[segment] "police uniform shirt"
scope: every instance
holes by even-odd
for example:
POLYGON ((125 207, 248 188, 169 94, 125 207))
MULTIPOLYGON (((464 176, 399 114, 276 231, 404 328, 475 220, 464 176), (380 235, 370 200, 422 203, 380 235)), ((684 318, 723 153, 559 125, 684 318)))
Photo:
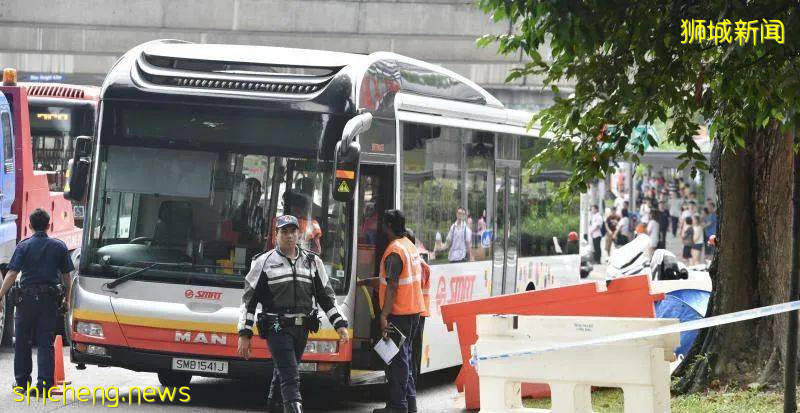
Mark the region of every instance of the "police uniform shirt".
POLYGON ((245 278, 244 289, 237 328, 240 335, 252 335, 257 305, 261 304, 262 312, 289 315, 307 314, 313 307, 313 296, 327 316, 333 328, 347 327, 348 323, 337 304, 334 290, 332 288, 323 263, 319 256, 303 249, 298 248, 297 256, 294 260, 283 254, 277 248, 257 256, 252 260, 250 270, 245 278))
POLYGON ((35 285, 55 285, 61 282, 60 273, 69 273, 75 269, 70 258, 68 249, 63 241, 50 237, 43 231, 38 231, 32 236, 18 243, 7 269, 23 273, 19 284, 23 287, 27 287, 35 285))

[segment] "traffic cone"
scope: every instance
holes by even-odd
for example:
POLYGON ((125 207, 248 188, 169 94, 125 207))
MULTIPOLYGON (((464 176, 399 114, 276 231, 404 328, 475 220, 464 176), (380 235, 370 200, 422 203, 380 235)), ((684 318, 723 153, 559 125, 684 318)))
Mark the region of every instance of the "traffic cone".
POLYGON ((62 336, 60 335, 56 335, 54 343, 54 386, 51 391, 51 394, 58 395, 62 394, 60 386, 72 384, 71 382, 66 380, 64 365, 63 345, 62 336))

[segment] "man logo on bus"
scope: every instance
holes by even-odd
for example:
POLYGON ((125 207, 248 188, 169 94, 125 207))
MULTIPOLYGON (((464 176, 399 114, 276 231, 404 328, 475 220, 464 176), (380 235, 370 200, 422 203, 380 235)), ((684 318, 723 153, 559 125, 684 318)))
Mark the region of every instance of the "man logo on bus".
POLYGON ((175 333, 175 341, 180 342, 196 344, 213 344, 226 345, 227 341, 227 334, 220 334, 210 333, 210 340, 206 333, 201 332, 197 333, 193 336, 192 332, 176 330, 175 333))

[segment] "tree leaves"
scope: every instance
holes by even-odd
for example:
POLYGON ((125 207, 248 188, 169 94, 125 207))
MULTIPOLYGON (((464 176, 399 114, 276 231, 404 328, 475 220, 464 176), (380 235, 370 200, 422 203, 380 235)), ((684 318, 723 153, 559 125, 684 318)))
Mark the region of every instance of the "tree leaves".
POLYGON ((669 125, 664 141, 685 148, 681 166, 704 170, 709 165, 693 138, 701 123, 710 122, 709 134, 728 150, 737 150, 747 145, 751 130, 769 127, 775 121, 786 131, 798 128, 800 117, 800 41, 790 28, 800 26, 800 14, 792 4, 775 0, 732 4, 722 0, 688 3, 677 0, 645 0, 637 2, 572 2, 525 0, 479 0, 478 7, 498 21, 509 21, 513 30, 510 34, 482 36, 477 42, 481 47, 494 43, 502 54, 523 53, 531 60, 509 72, 507 82, 533 75, 544 75, 544 86, 550 86, 554 96, 554 105, 536 114, 532 120, 540 125, 541 134, 550 133, 553 137, 551 143, 537 158, 541 161, 552 155, 568 159, 575 171, 566 191, 580 190, 589 181, 603 177, 617 160, 636 160, 648 146, 657 146, 659 142, 649 132, 641 143, 630 137, 636 126, 658 120, 669 125), (719 44, 681 44, 681 19, 748 20, 751 15, 781 20, 787 29, 785 44, 766 41, 757 45, 719 44), (555 85, 566 80, 575 84, 575 93, 566 98, 555 85), (604 125, 616 125, 614 133, 597 137, 604 125))

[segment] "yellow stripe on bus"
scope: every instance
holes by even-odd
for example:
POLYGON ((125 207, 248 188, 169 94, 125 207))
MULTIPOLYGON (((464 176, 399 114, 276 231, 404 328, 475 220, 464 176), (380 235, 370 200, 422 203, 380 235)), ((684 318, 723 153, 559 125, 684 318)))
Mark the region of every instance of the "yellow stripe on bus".
MULTIPOLYGON (((85 321, 95 321, 118 322, 121 324, 149 327, 182 330, 189 330, 213 332, 234 333, 238 333, 235 324, 221 323, 198 322, 178 320, 162 319, 149 317, 131 316, 122 316, 116 317, 112 313, 93 311, 89 310, 75 309, 73 312, 73 318, 85 321)), ((332 329, 324 329, 309 335, 309 339, 339 339, 338 333, 332 329)), ((254 326, 254 334, 258 335, 258 330, 254 326)), ((349 331, 351 338, 353 334, 352 327, 349 331)))

